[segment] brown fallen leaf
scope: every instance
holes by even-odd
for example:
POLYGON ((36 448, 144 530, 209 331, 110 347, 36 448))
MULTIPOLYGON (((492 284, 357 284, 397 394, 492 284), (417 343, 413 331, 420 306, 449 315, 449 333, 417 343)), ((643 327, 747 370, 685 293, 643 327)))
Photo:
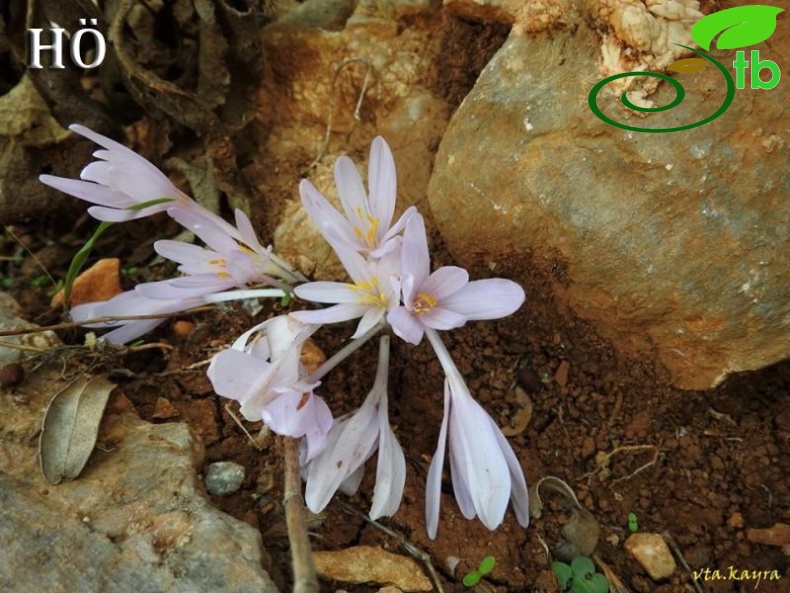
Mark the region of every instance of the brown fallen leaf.
POLYGON ((99 427, 110 393, 116 387, 106 376, 101 375, 94 377, 82 376, 54 395, 46 411, 39 443, 39 455, 42 472, 47 482, 54 484, 75 479, 87 463, 96 443, 99 427))
POLYGON ((684 74, 691 74, 699 72, 705 69, 709 65, 706 60, 699 58, 692 58, 694 57, 678 60, 667 66, 668 70, 684 74))

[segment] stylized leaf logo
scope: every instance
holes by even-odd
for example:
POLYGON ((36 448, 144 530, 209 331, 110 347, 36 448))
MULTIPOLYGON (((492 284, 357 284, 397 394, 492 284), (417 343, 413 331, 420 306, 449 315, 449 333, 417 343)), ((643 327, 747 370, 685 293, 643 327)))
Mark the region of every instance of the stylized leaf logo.
POLYGON ((699 72, 706 68, 708 64, 705 60, 698 58, 686 58, 674 62, 667 67, 668 70, 684 74, 691 74, 699 72))
POLYGON ((756 44, 766 40, 772 35, 776 28, 776 17, 783 9, 765 5, 751 5, 730 8, 708 15, 699 20, 692 28, 691 33, 694 42, 704 49, 709 50, 714 38, 721 33, 716 43, 716 49, 736 49, 756 44))

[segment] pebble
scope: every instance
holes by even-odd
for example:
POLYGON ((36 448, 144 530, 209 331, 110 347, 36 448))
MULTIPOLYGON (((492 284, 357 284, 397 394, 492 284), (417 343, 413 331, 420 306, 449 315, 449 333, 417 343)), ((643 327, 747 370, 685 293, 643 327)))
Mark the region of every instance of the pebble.
POLYGON ((222 496, 228 495, 234 493, 240 489, 245 477, 245 469, 242 465, 232 462, 214 462, 208 466, 207 472, 205 478, 205 485, 208 492, 213 495, 222 496))
MULTIPOLYGON (((106 258, 98 261, 91 267, 79 274, 73 284, 70 299, 70 307, 91 302, 108 300, 124 291, 120 282, 120 260, 116 258, 106 258)), ((60 306, 63 301, 63 289, 53 296, 51 303, 52 307, 60 306)))
POLYGON ((17 385, 23 381, 25 376, 24 368, 18 363, 10 363, 0 367, 0 385, 3 387, 12 387, 17 385))
POLYGON ((778 546, 783 546, 790 545, 790 525, 781 523, 775 523, 772 527, 764 529, 751 528, 747 530, 747 539, 752 542, 765 545, 778 546))
POLYGON ((625 541, 625 547, 628 551, 647 572, 654 581, 659 581, 670 577, 676 570, 676 563, 665 541, 661 535, 653 533, 634 533, 625 541))

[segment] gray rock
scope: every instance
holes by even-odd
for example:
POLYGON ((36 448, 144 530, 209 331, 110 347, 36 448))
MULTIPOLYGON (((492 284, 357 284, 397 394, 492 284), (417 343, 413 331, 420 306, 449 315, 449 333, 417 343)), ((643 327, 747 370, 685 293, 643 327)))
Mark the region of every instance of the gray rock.
POLYGON ((153 425, 124 410, 116 390, 103 420, 96 451, 78 480, 53 486, 46 483, 40 473, 36 449, 44 410, 52 395, 64 386, 60 362, 54 368, 43 366, 15 389, 14 396, 0 398, 0 541, 4 542, 0 562, 0 590, 7 593, 101 591, 116 593, 277 592, 263 566, 269 562, 258 531, 214 508, 205 497, 196 470, 203 465, 203 445, 184 423, 153 425))
POLYGON ((213 495, 223 496, 231 494, 239 490, 245 478, 245 469, 242 465, 232 462, 214 462, 208 466, 207 472, 205 478, 205 485, 208 492, 213 495))
MULTIPOLYGON (((757 369, 790 356, 790 302, 786 296, 790 278, 790 177, 786 174, 790 135, 787 84, 766 92, 741 90, 725 114, 707 125, 671 134, 629 132, 604 123, 592 113, 586 101, 592 86, 607 75, 600 70, 601 39, 582 22, 575 32, 560 28, 540 35, 525 35, 516 27, 454 115, 441 142, 428 193, 434 219, 452 253, 462 265, 505 269, 518 281, 519 269, 536 264, 552 277, 559 302, 592 323, 624 353, 649 353, 668 369, 674 384, 683 388, 709 388, 734 371, 757 369)), ((687 97, 676 109, 642 118, 627 114, 616 96, 603 94, 599 102, 604 113, 629 124, 663 127, 695 122, 712 113, 723 101, 726 81, 713 67, 682 79, 687 97)), ((778 28, 769 45, 761 46, 761 59, 790 64, 790 30, 778 28)), ((661 106, 672 102, 674 90, 665 83, 648 99, 661 106)), ((653 63, 659 64, 673 57, 657 47, 653 63)))

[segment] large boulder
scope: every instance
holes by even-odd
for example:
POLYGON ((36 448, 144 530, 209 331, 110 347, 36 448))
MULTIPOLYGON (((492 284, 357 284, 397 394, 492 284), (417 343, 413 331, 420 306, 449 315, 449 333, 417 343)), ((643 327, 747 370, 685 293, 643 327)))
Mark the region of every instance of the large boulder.
MULTIPOLYGON (((790 121, 787 84, 769 91, 737 90, 734 102, 722 116, 703 126, 676 133, 631 132, 607 124, 593 114, 587 102, 591 88, 620 64, 655 69, 680 56, 666 52, 667 41, 684 41, 678 23, 693 16, 693 2, 679 21, 653 15, 624 18, 622 11, 607 13, 608 22, 590 7, 586 14, 570 1, 569 17, 539 24, 531 14, 512 14, 513 31, 454 115, 441 142, 429 188, 429 200, 436 223, 453 255, 463 264, 527 263, 562 272, 554 276, 557 298, 627 353, 650 352, 667 368, 677 387, 707 389, 732 372, 759 368, 790 356, 790 247, 790 175, 787 168, 790 121), (623 24, 635 22, 657 38, 645 40, 623 24)), ((627 111, 608 87, 598 97, 602 111, 617 120, 634 126, 671 127, 698 121, 714 112, 724 99, 726 86, 722 74, 713 67, 681 78, 687 98, 675 109, 642 117, 627 111)), ((767 43, 759 44, 760 58, 790 65, 790 30, 780 26, 767 43)), ((675 98, 673 87, 651 78, 649 86, 634 83, 634 102, 665 106, 675 98)), ((712 53, 727 66, 735 58, 734 51, 712 53)), ((458 10, 474 3, 447 2, 458 10)))

